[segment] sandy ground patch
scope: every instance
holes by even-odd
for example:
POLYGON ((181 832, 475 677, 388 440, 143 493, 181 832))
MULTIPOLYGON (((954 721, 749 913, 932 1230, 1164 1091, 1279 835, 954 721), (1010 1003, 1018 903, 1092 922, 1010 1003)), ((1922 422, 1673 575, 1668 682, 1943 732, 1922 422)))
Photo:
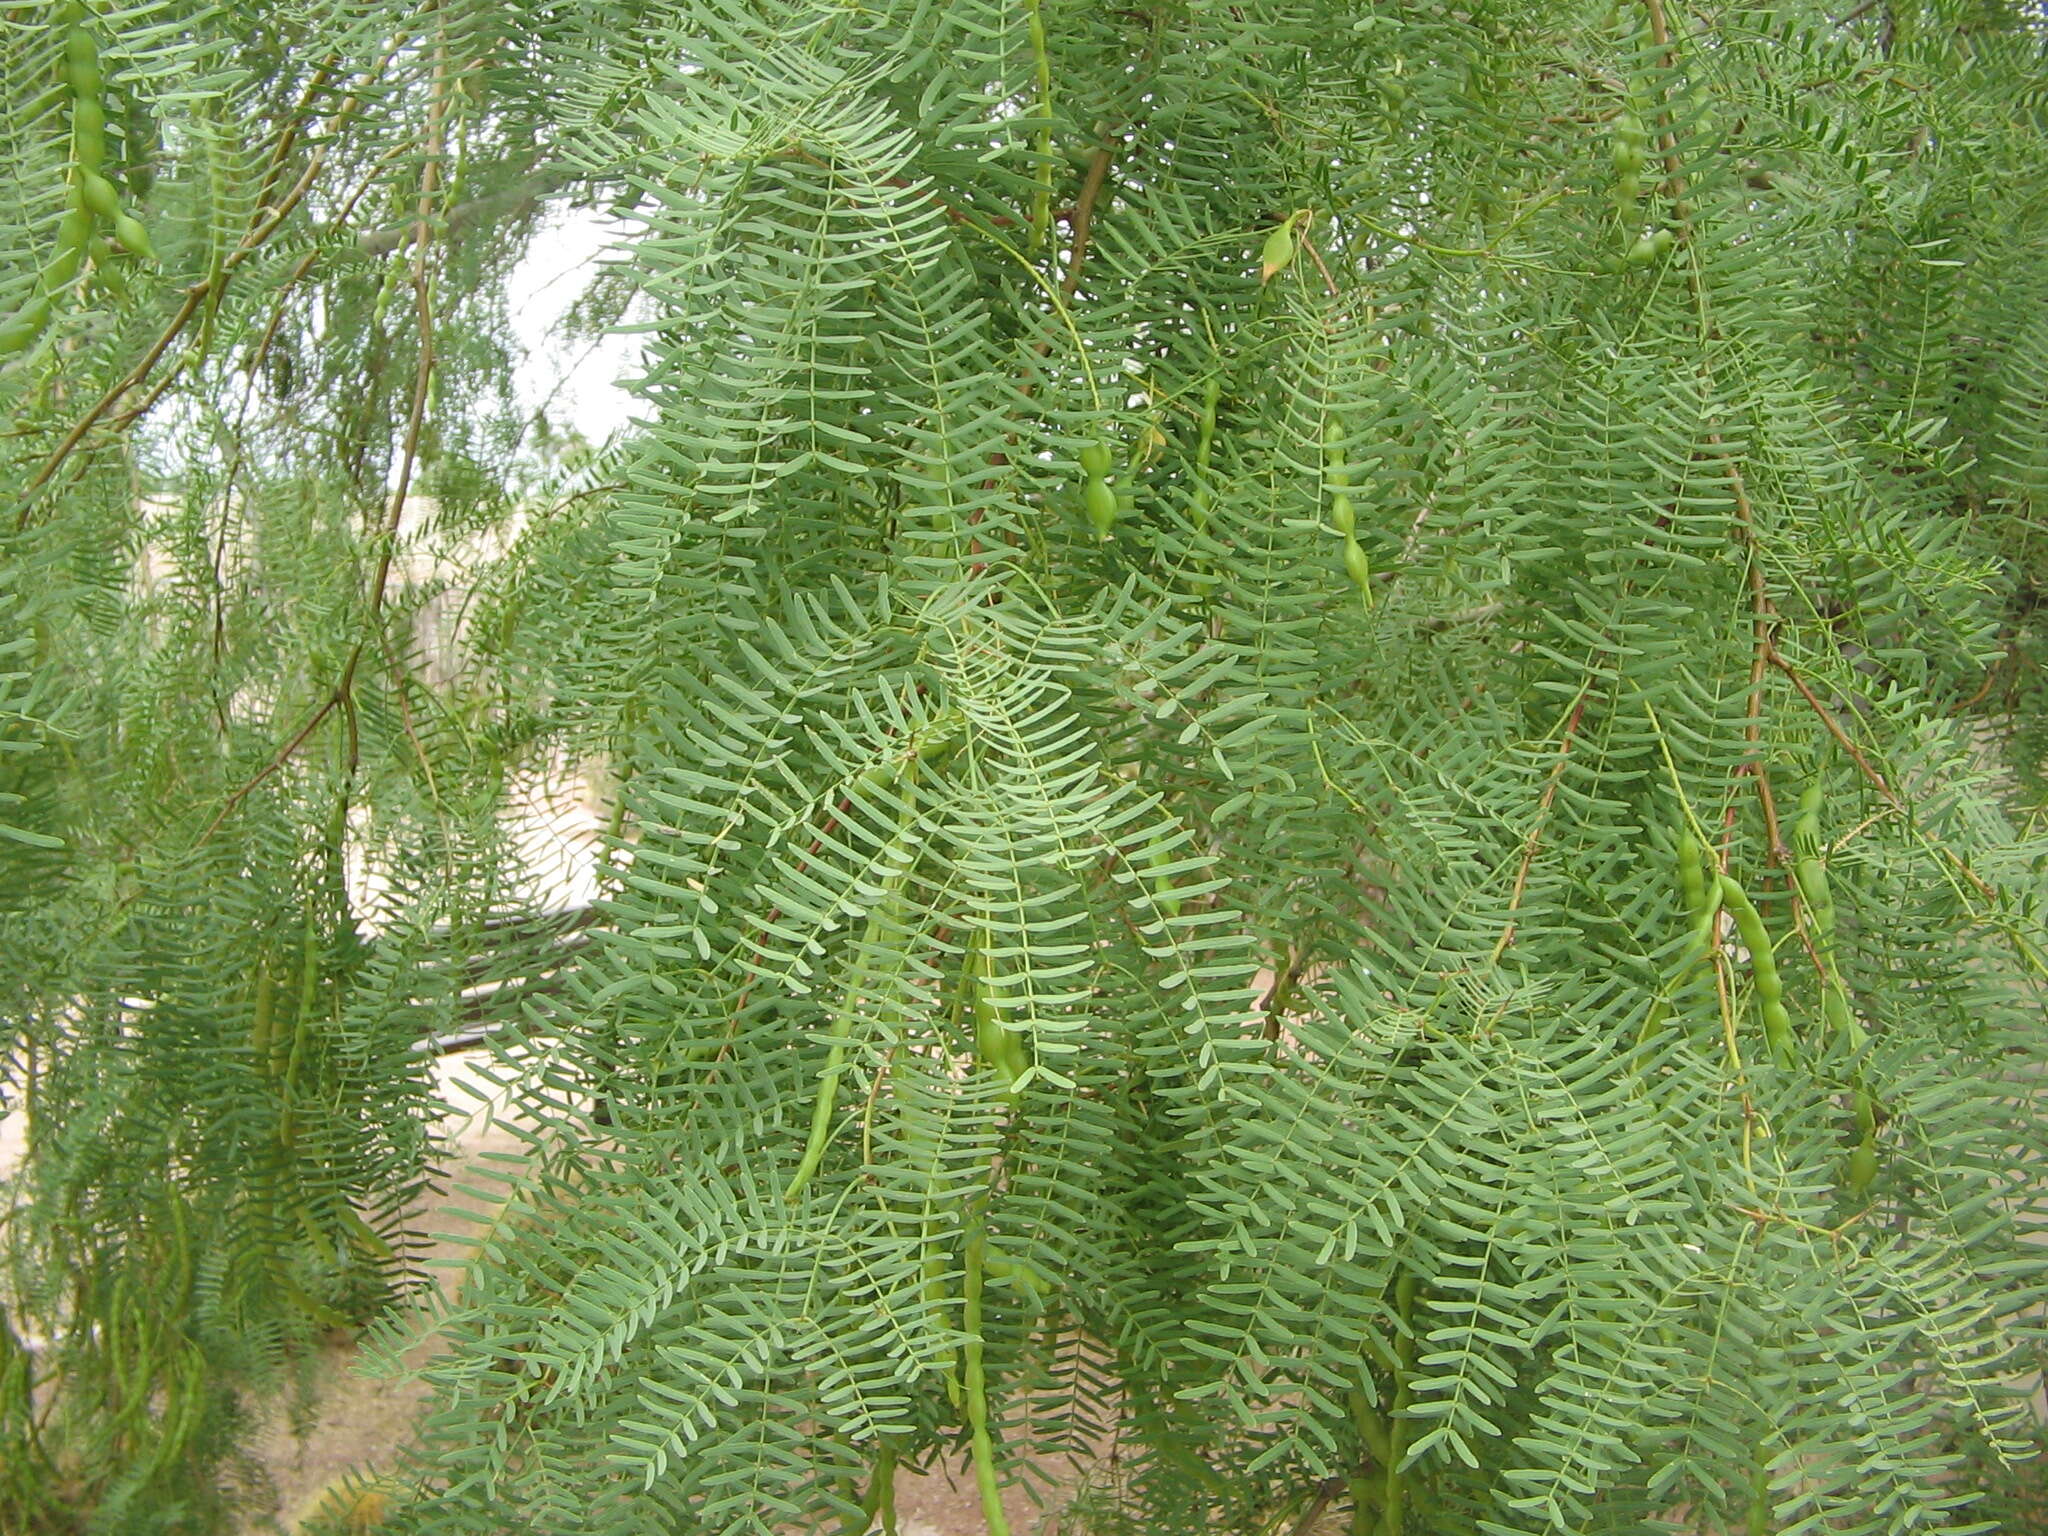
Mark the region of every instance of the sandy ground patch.
MULTIPOLYGON (((350 1472, 370 1473, 390 1464, 424 1404, 420 1383, 367 1378, 354 1370, 358 1352, 352 1342, 339 1341, 324 1348, 314 1370, 314 1420, 305 1435, 295 1435, 282 1403, 274 1407, 252 1447, 278 1491, 278 1514, 249 1522, 249 1532, 293 1531, 350 1472)), ((443 1127, 450 1153, 448 1191, 423 1203, 418 1228, 429 1233, 462 1232, 473 1225, 443 1212, 485 1212, 490 1204, 460 1187, 474 1182, 473 1170, 524 1149, 517 1135, 498 1123, 506 1108, 506 1093, 482 1076, 489 1052, 475 1049, 446 1056, 437 1065, 437 1082, 450 1111, 443 1127)), ((958 1466, 924 1475, 900 1474, 897 1501, 900 1536, 978 1536, 985 1528, 970 1470, 958 1466)), ((1014 1534, 1024 1536, 1050 1527, 1051 1510, 1037 1506, 1022 1489, 1011 1489, 1005 1501, 1014 1534)), ((439 1237, 427 1252, 432 1261, 459 1261, 467 1257, 468 1244, 453 1237, 439 1237)), ((408 1364, 422 1364, 435 1347, 430 1335, 407 1356, 408 1364)), ((440 1271, 451 1286, 457 1273, 450 1267, 440 1271)))

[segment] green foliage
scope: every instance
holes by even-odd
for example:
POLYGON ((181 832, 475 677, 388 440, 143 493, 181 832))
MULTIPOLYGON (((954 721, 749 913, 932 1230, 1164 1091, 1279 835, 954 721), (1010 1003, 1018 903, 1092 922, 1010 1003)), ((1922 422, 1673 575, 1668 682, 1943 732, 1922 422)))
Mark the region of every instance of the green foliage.
POLYGON ((440 1167, 423 1039, 489 1006, 532 1147, 440 1328, 435 1407, 379 1504, 391 1530, 567 1536, 890 1528, 894 1472, 964 1457, 999 1533, 1002 1491, 1070 1455, 1093 1467, 1059 1521, 1076 1532, 1285 1531, 1328 1511, 1361 1533, 1968 1532, 2018 1517, 2037 1431, 2043 951, 2041 517, 2048 514, 2048 62, 2039 10, 1981 0, 1685 11, 1642 6, 669 0, 208 7, 3 8, 5 307, 25 338, 0 363, 0 897, 1 1101, 28 1129, 0 1240, 0 1529, 211 1531, 259 1494, 235 1460, 253 1404, 284 1388, 318 1332, 371 1319, 395 1347, 421 1284, 417 1203, 440 1167), (636 428, 575 463, 515 401, 506 282, 551 198, 624 216, 627 252, 577 308, 649 338, 636 428), (570 768, 609 786, 602 901, 580 945, 539 923, 510 810, 570 768), (106 158, 156 254, 90 249, 64 277, 81 31, 100 58, 106 158))

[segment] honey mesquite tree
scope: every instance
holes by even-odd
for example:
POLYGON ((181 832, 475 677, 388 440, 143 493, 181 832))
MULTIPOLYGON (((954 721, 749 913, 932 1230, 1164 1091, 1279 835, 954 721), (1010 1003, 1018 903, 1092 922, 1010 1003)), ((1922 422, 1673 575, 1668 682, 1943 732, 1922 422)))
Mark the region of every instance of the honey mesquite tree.
POLYGON ((0 1099, 24 1139, 0 1229, 0 1529, 213 1533, 263 1496, 243 1452, 251 1413, 337 1324, 404 1341, 437 1161, 427 1038, 476 1013, 508 934, 551 948, 494 1007, 532 1145, 442 1327, 431 1412, 394 1476, 389 1529, 445 1536, 892 1530, 895 1474, 957 1457, 1001 1536, 1006 1487, 1037 1485, 1072 1532, 1634 1533, 2020 1530, 2041 1335, 2043 590, 2048 559, 2048 62, 2041 9, 2004 0, 1718 1, 356 0, 330 5, 75 0, 0 6, 0 1047, 0 1099), (509 277, 558 209, 615 215, 621 243, 572 318, 645 336, 638 419, 593 452, 515 392, 509 277), (507 807, 570 772, 607 786, 602 896, 583 927, 540 924, 507 807), (429 611, 454 607, 461 644, 426 647, 429 611))

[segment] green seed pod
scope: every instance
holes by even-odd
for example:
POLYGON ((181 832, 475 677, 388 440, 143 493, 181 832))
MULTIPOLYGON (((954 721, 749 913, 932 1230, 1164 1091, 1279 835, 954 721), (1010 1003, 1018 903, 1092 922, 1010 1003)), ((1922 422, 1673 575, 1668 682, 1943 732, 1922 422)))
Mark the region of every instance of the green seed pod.
POLYGON ((1818 857, 1800 857, 1793 865, 1794 880, 1814 926, 1818 947, 1825 950, 1833 937, 1835 913, 1823 862, 1818 857))
POLYGON ((43 284, 46 292, 53 292, 69 284, 77 275, 82 265, 86 249, 94 231, 94 222, 90 213, 81 208, 74 207, 66 213, 58 228, 56 253, 43 271, 43 284))
POLYGON ((139 220, 127 213, 123 212, 116 215, 114 222, 114 236, 124 248, 141 259, 154 260, 156 255, 146 230, 139 220))
POLYGON ((1118 500, 1112 488, 1102 479, 1089 480, 1084 489, 1084 506, 1089 523, 1100 539, 1109 538, 1117 517, 1118 500))
POLYGON ((34 344, 42 334, 50 318, 52 308, 49 299, 37 294, 11 316, 0 322, 0 357, 7 357, 26 350, 34 344))
POLYGON ((1873 1137, 1866 1135, 1855 1147, 1848 1158, 1843 1185, 1844 1194, 1851 1200, 1863 1200, 1874 1182, 1879 1166, 1878 1154, 1873 1137))
POLYGON ((1002 1036, 1006 1033, 978 989, 974 1011, 976 1021, 975 1044, 976 1055, 984 1067, 992 1071, 1002 1072, 1006 1079, 1008 1075, 1004 1067, 1004 1050, 1002 1036))
POLYGON ((1658 254, 1654 238, 1646 235, 1636 239, 1629 248, 1625 258, 1626 264, 1632 267, 1646 266, 1656 260, 1658 254))
POLYGON ((105 239, 96 236, 88 245, 88 255, 92 265, 94 278, 109 295, 117 300, 125 299, 130 291, 123 264, 114 262, 115 250, 105 239))
POLYGON ((1735 920, 1739 937, 1750 955, 1753 984, 1760 1006, 1766 1037, 1781 1067, 1789 1064, 1794 1047, 1790 1020, 1783 1007, 1783 985, 1768 931, 1754 905, 1733 878, 1723 873, 1718 882, 1723 902, 1735 920))
POLYGON ((1707 958, 1714 948, 1722 899, 1718 880, 1707 882, 1703 907, 1693 921, 1690 940, 1680 960, 1679 968, 1681 975, 1707 958))
POLYGON ((1000 1037, 998 1062, 1012 1090, 1029 1069, 1030 1064, 1025 1048, 1022 1034, 1008 1029, 999 1029, 1000 1037))
POLYGON ((1676 847, 1676 862, 1679 887, 1688 915, 1696 925, 1707 910, 1707 894, 1704 873, 1703 855, 1699 842, 1688 832, 1680 832, 1676 847))
POLYGON ((80 168, 76 183, 83 206, 98 218, 110 223, 121 215, 121 210, 116 189, 108 179, 94 171, 80 168))
POLYGON ((97 46, 90 32, 83 27, 71 29, 66 38, 64 68, 65 77, 75 95, 82 98, 100 96, 103 83, 97 46))
POLYGON ((1635 170, 1618 173, 1616 180, 1616 188, 1617 200, 1625 206, 1632 205, 1639 201, 1642 194, 1642 182, 1639 174, 1635 170))
POLYGON ((1291 215, 1268 235, 1261 250, 1261 283, 1269 282, 1291 265, 1295 255, 1295 243, 1293 234, 1294 220, 1291 215))
POLYGON ((99 171, 105 157, 105 114, 97 97, 75 98, 71 115, 73 160, 87 171, 99 171))
POLYGON ((1370 566, 1368 557, 1362 547, 1354 537, 1347 536, 1344 544, 1343 561, 1347 573, 1360 592, 1370 594, 1370 566))
POLYGON ((1765 1037, 1774 1060, 1781 1069, 1789 1069, 1794 1062, 1796 1053, 1791 1019, 1781 1001, 1765 1001, 1760 1011, 1765 1037))
POLYGON ((1867 1035, 1855 1017, 1845 990, 1838 981, 1831 980, 1823 992, 1823 1019, 1830 1030, 1840 1038, 1852 1053, 1860 1051, 1867 1042, 1867 1035))
POLYGON ((1748 1507, 1745 1525, 1745 1536, 1768 1536, 1770 1529, 1771 1507, 1769 1497, 1769 1478, 1766 1468, 1758 1467, 1751 1479, 1752 1496, 1748 1507))
POLYGON ((1658 260, 1668 256, 1676 247, 1676 232, 1667 226, 1657 230, 1649 237, 1654 257, 1658 260))
POLYGON ((1351 483, 1349 466, 1342 454, 1343 433, 1339 423, 1333 418, 1325 423, 1323 441, 1325 456, 1325 478, 1330 487, 1337 490, 1348 489, 1351 483))
POLYGON ((1349 495, 1340 492, 1332 498, 1329 520, 1338 533, 1348 538, 1354 534, 1356 521, 1354 503, 1349 495))
POLYGON ((1604 274, 1612 275, 1621 273, 1625 267, 1624 259, 1620 255, 1610 252, 1602 255, 1596 262, 1596 270, 1604 274))
POLYGON ((1077 456, 1081 469, 1089 478, 1099 480, 1107 476, 1112 468, 1112 455, 1108 446, 1101 442, 1092 442, 1083 445, 1079 450, 1077 456))

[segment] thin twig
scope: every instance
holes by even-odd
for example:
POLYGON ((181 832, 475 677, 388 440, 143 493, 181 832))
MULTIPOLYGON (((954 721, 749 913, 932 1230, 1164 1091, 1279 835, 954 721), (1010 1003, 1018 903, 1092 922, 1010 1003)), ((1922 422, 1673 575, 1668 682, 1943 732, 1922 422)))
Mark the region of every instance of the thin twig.
MULTIPOLYGON (((1681 226, 1688 222, 1687 185, 1672 126, 1668 101, 1660 99, 1658 141, 1671 198, 1673 216, 1681 226)), ((1660 51, 1660 64, 1666 72, 1675 70, 1677 62, 1661 0, 1645 0, 1652 41, 1660 51)))
POLYGON ((1334 1479, 1325 1479, 1318 1487, 1315 1495, 1289 1530, 1288 1536, 1308 1536, 1325 1513, 1341 1484, 1334 1479))
MULTIPOLYGON (((382 546, 371 586, 365 632, 353 644, 336 684, 313 715, 258 773, 229 795, 194 846, 204 845, 247 794, 284 766, 315 729, 337 706, 343 709, 349 725, 346 759, 347 776, 352 778, 359 763, 359 741, 355 727, 353 686, 368 640, 367 626, 376 624, 383 606, 394 559, 398 528, 417 457, 434 362, 432 301, 426 274, 427 230, 438 185, 447 89, 445 46, 436 63, 433 98, 429 108, 428 141, 415 220, 417 240, 413 270, 416 312, 420 322, 420 354, 398 478, 382 532, 382 546)), ((311 167, 296 190, 301 197, 311 175, 311 167)))
MULTIPOLYGON (((371 585, 366 627, 351 650, 336 691, 346 700, 369 639, 369 630, 379 619, 388 588, 403 512, 413 479, 436 362, 434 314, 428 268, 428 251, 434 202, 440 190, 448 95, 448 65, 445 34, 437 46, 425 152, 416 207, 414 257, 411 274, 418 331, 418 358, 398 474, 383 527, 378 562, 371 585)), ((351 740, 346 773, 352 777, 359 761, 355 743, 351 740)))
POLYGON ((1070 299, 1077 290, 1089 244, 1095 207, 1113 160, 1114 146, 1104 145, 1097 150, 1091 159, 1075 203, 1071 224, 1071 241, 1066 271, 1062 280, 1062 291, 1070 299))
POLYGON ((1300 244, 1307 251, 1322 276, 1329 296, 1335 298, 1339 296, 1340 291, 1329 269, 1325 263, 1313 239, 1304 227, 1300 237, 1300 244))
POLYGON ((209 841, 227 817, 246 796, 281 768, 310 736, 314 730, 341 701, 340 691, 336 689, 330 691, 303 726, 275 753, 268 763, 227 797, 194 845, 195 850, 209 841))
POLYGON ((1517 928, 1514 917, 1525 894, 1529 874, 1563 774, 1567 766, 1574 737, 1583 715, 1588 696, 1583 688, 1567 720, 1554 764, 1539 802, 1538 815, 1526 839, 1509 904, 1509 920, 1492 952, 1491 959, 1497 962, 1513 941, 1517 928))
POLYGON ((1767 650, 1767 659, 1787 676, 1819 718, 1832 737, 1850 756, 1862 774, 1892 807, 1903 810, 1903 802, 1841 725, 1835 716, 1807 683, 1795 666, 1772 645, 1767 650))
MULTIPOLYGON (((1764 693, 1763 682, 1772 648, 1776 614, 1762 570, 1762 553, 1756 522, 1739 464, 1731 456, 1726 461, 1737 517, 1748 552, 1747 574, 1751 595, 1755 641, 1746 714, 1745 738, 1751 752, 1745 768, 1755 778, 1767 835, 1767 863, 1780 866, 1786 861, 1775 800, 1761 751, 1761 729, 1764 693)), ((1717 449, 1723 445, 1719 433, 1709 433, 1707 442, 1717 449)))

